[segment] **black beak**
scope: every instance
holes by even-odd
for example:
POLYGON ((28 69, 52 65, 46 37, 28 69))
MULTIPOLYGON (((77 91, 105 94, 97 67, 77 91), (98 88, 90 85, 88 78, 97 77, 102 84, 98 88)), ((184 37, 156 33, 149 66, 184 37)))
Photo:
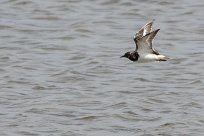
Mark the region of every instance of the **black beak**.
POLYGON ((125 55, 124 55, 119 58, 125 57, 125 55))

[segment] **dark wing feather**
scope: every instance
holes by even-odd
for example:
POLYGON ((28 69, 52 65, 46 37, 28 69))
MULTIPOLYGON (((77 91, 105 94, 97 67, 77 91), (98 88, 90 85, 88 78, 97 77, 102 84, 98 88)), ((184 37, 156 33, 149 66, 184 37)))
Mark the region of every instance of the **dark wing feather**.
POLYGON ((152 29, 152 24, 153 26, 154 18, 153 20, 144 25, 134 36, 134 40, 136 45, 136 51, 138 48, 137 43, 137 39, 139 39, 146 35, 150 33, 152 29))
POLYGON ((158 29, 148 34, 147 35, 147 40, 149 44, 149 45, 152 49, 152 42, 156 35, 160 29, 158 29), (149 36, 148 37, 148 35, 149 35, 149 36))
POLYGON ((152 28, 152 27, 154 20, 151 21, 146 24, 134 35, 134 40, 136 37, 140 37, 141 39, 141 37, 146 35, 147 34, 151 32, 152 28))

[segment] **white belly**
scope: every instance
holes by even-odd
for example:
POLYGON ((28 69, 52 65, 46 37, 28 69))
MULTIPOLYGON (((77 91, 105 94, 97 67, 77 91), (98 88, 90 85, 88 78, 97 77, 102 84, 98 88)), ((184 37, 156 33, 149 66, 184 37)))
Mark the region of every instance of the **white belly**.
POLYGON ((139 62, 147 62, 154 61, 158 61, 162 59, 165 59, 166 57, 162 55, 150 54, 142 54, 144 55, 140 55, 138 61, 139 62))

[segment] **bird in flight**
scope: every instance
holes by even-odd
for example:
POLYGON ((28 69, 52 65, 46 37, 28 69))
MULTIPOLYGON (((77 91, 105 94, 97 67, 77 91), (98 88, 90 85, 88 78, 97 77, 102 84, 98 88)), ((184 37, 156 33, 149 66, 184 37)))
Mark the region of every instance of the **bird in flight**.
POLYGON ((165 61, 169 58, 163 55, 162 55, 152 47, 152 42, 156 35, 160 29, 159 29, 152 31, 152 27, 154 19, 150 22, 149 22, 142 27, 134 36, 134 38, 133 38, 136 45, 136 50, 127 52, 120 58, 125 57, 132 61, 144 62, 155 61, 165 61))

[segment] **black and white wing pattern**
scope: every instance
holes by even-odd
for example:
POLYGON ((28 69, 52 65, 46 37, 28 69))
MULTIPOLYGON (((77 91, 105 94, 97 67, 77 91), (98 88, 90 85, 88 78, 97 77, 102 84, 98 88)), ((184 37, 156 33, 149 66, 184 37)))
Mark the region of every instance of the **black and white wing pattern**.
POLYGON ((137 39, 136 44, 137 44, 136 47, 137 45, 136 51, 140 54, 150 54, 148 53, 160 54, 152 48, 152 42, 157 33, 160 29, 158 29, 149 33, 144 36, 140 37, 142 38, 137 39))
POLYGON ((152 27, 154 20, 153 20, 149 22, 142 27, 134 36, 134 40, 137 40, 135 39, 140 38, 146 35, 151 32, 152 28, 152 27))

